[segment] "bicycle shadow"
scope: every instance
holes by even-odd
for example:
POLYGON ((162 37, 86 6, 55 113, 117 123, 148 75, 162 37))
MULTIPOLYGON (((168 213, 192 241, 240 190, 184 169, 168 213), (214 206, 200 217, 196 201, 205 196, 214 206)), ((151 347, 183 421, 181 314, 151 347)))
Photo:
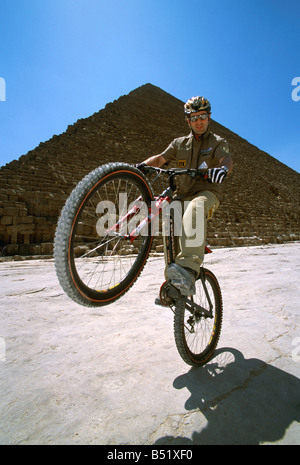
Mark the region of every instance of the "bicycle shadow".
MULTIPOLYGON (((264 442, 272 442, 277 441, 284 437, 285 432, 292 422, 300 422, 300 380, 294 376, 283 371, 258 359, 245 359, 241 352, 232 348, 217 349, 212 361, 203 368, 192 368, 185 374, 180 376, 174 380, 173 386, 177 389, 187 388, 190 395, 185 404, 186 410, 193 411, 193 425, 203 423, 203 414, 207 422, 205 427, 192 433, 191 439, 186 437, 163 436, 156 441, 156 445, 166 444, 199 445, 230 445, 257 445, 264 442)), ((181 432, 186 426, 181 425, 181 432)))

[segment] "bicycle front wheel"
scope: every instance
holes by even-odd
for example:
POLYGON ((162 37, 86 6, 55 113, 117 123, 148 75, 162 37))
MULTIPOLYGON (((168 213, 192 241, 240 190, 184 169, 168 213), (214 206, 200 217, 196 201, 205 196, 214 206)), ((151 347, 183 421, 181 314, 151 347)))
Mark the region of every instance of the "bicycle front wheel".
POLYGON ((176 303, 174 319, 174 332, 176 345, 179 353, 183 360, 188 364, 195 367, 205 365, 212 357, 218 342, 221 331, 223 307, 220 287, 216 278, 212 272, 206 269, 202 268, 200 277, 196 281, 196 293, 193 297, 192 300, 208 312, 211 312, 210 317, 198 310, 193 310, 186 302, 185 298, 179 298, 176 303))
POLYGON ((132 166, 124 163, 110 163, 96 169, 85 177, 72 192, 63 209, 57 227, 54 252, 56 272, 60 283, 65 292, 76 302, 85 306, 100 306, 110 304, 119 298, 130 289, 140 274, 149 255, 153 238, 151 234, 150 225, 146 223, 143 229, 138 231, 137 227, 143 219, 148 217, 152 196, 151 188, 142 173, 132 166), (135 230, 137 234, 130 234, 135 230))

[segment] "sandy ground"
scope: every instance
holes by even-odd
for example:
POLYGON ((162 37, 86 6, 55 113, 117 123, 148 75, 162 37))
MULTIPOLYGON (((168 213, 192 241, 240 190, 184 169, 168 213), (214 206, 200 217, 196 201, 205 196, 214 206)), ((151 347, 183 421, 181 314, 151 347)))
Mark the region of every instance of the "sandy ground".
POLYGON ((205 368, 191 369, 182 361, 176 350, 173 334, 173 315, 170 310, 155 306, 153 302, 163 279, 163 260, 161 256, 151 257, 140 278, 130 292, 114 304, 98 309, 87 309, 72 302, 62 291, 56 278, 52 260, 9 262, 0 263, 1 286, 0 291, 0 444, 184 444, 300 444, 300 243, 282 245, 215 250, 206 260, 206 266, 217 275, 222 289, 224 302, 224 323, 216 356, 205 368))

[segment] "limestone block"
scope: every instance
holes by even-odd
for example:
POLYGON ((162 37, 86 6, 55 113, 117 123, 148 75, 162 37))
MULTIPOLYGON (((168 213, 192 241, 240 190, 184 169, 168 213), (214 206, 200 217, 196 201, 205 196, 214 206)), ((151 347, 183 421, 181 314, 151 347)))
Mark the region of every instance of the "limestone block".
POLYGON ((9 225, 13 224, 13 217, 11 216, 2 216, 1 220, 0 221, 1 224, 4 225, 9 225))

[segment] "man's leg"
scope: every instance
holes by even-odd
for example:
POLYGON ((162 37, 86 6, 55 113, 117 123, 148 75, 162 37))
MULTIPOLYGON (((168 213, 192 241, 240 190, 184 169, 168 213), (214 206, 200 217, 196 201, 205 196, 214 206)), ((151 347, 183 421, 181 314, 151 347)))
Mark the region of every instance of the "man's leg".
POLYGON ((179 288, 182 294, 189 295, 195 293, 195 278, 199 275, 201 263, 203 264, 206 241, 207 220, 211 218, 215 210, 219 205, 219 200, 211 191, 205 191, 190 200, 183 216, 183 223, 182 234, 179 239, 180 251, 175 260, 175 264, 171 264, 168 268, 167 273, 169 278, 174 286, 179 288))
POLYGON ((219 201, 215 194, 209 191, 204 191, 200 194, 199 194, 190 201, 183 215, 183 222, 182 235, 179 240, 180 246, 180 251, 176 258, 175 263, 183 267, 192 269, 199 275, 200 267, 203 262, 206 242, 207 222, 213 215, 214 211, 219 207, 219 201))
POLYGON ((175 264, 168 266, 165 237, 164 240, 165 264, 166 262, 165 275, 166 279, 171 279, 174 285, 182 291, 186 288, 187 295, 193 293, 194 289, 195 277, 199 275, 201 263, 203 263, 206 240, 207 220, 211 218, 214 212, 219 206, 219 200, 211 191, 204 191, 195 197, 188 199, 189 203, 184 213, 182 223, 181 237, 175 237, 175 240, 179 242, 179 252, 175 260, 175 264), (182 267, 188 270, 182 270, 181 267, 182 267))

